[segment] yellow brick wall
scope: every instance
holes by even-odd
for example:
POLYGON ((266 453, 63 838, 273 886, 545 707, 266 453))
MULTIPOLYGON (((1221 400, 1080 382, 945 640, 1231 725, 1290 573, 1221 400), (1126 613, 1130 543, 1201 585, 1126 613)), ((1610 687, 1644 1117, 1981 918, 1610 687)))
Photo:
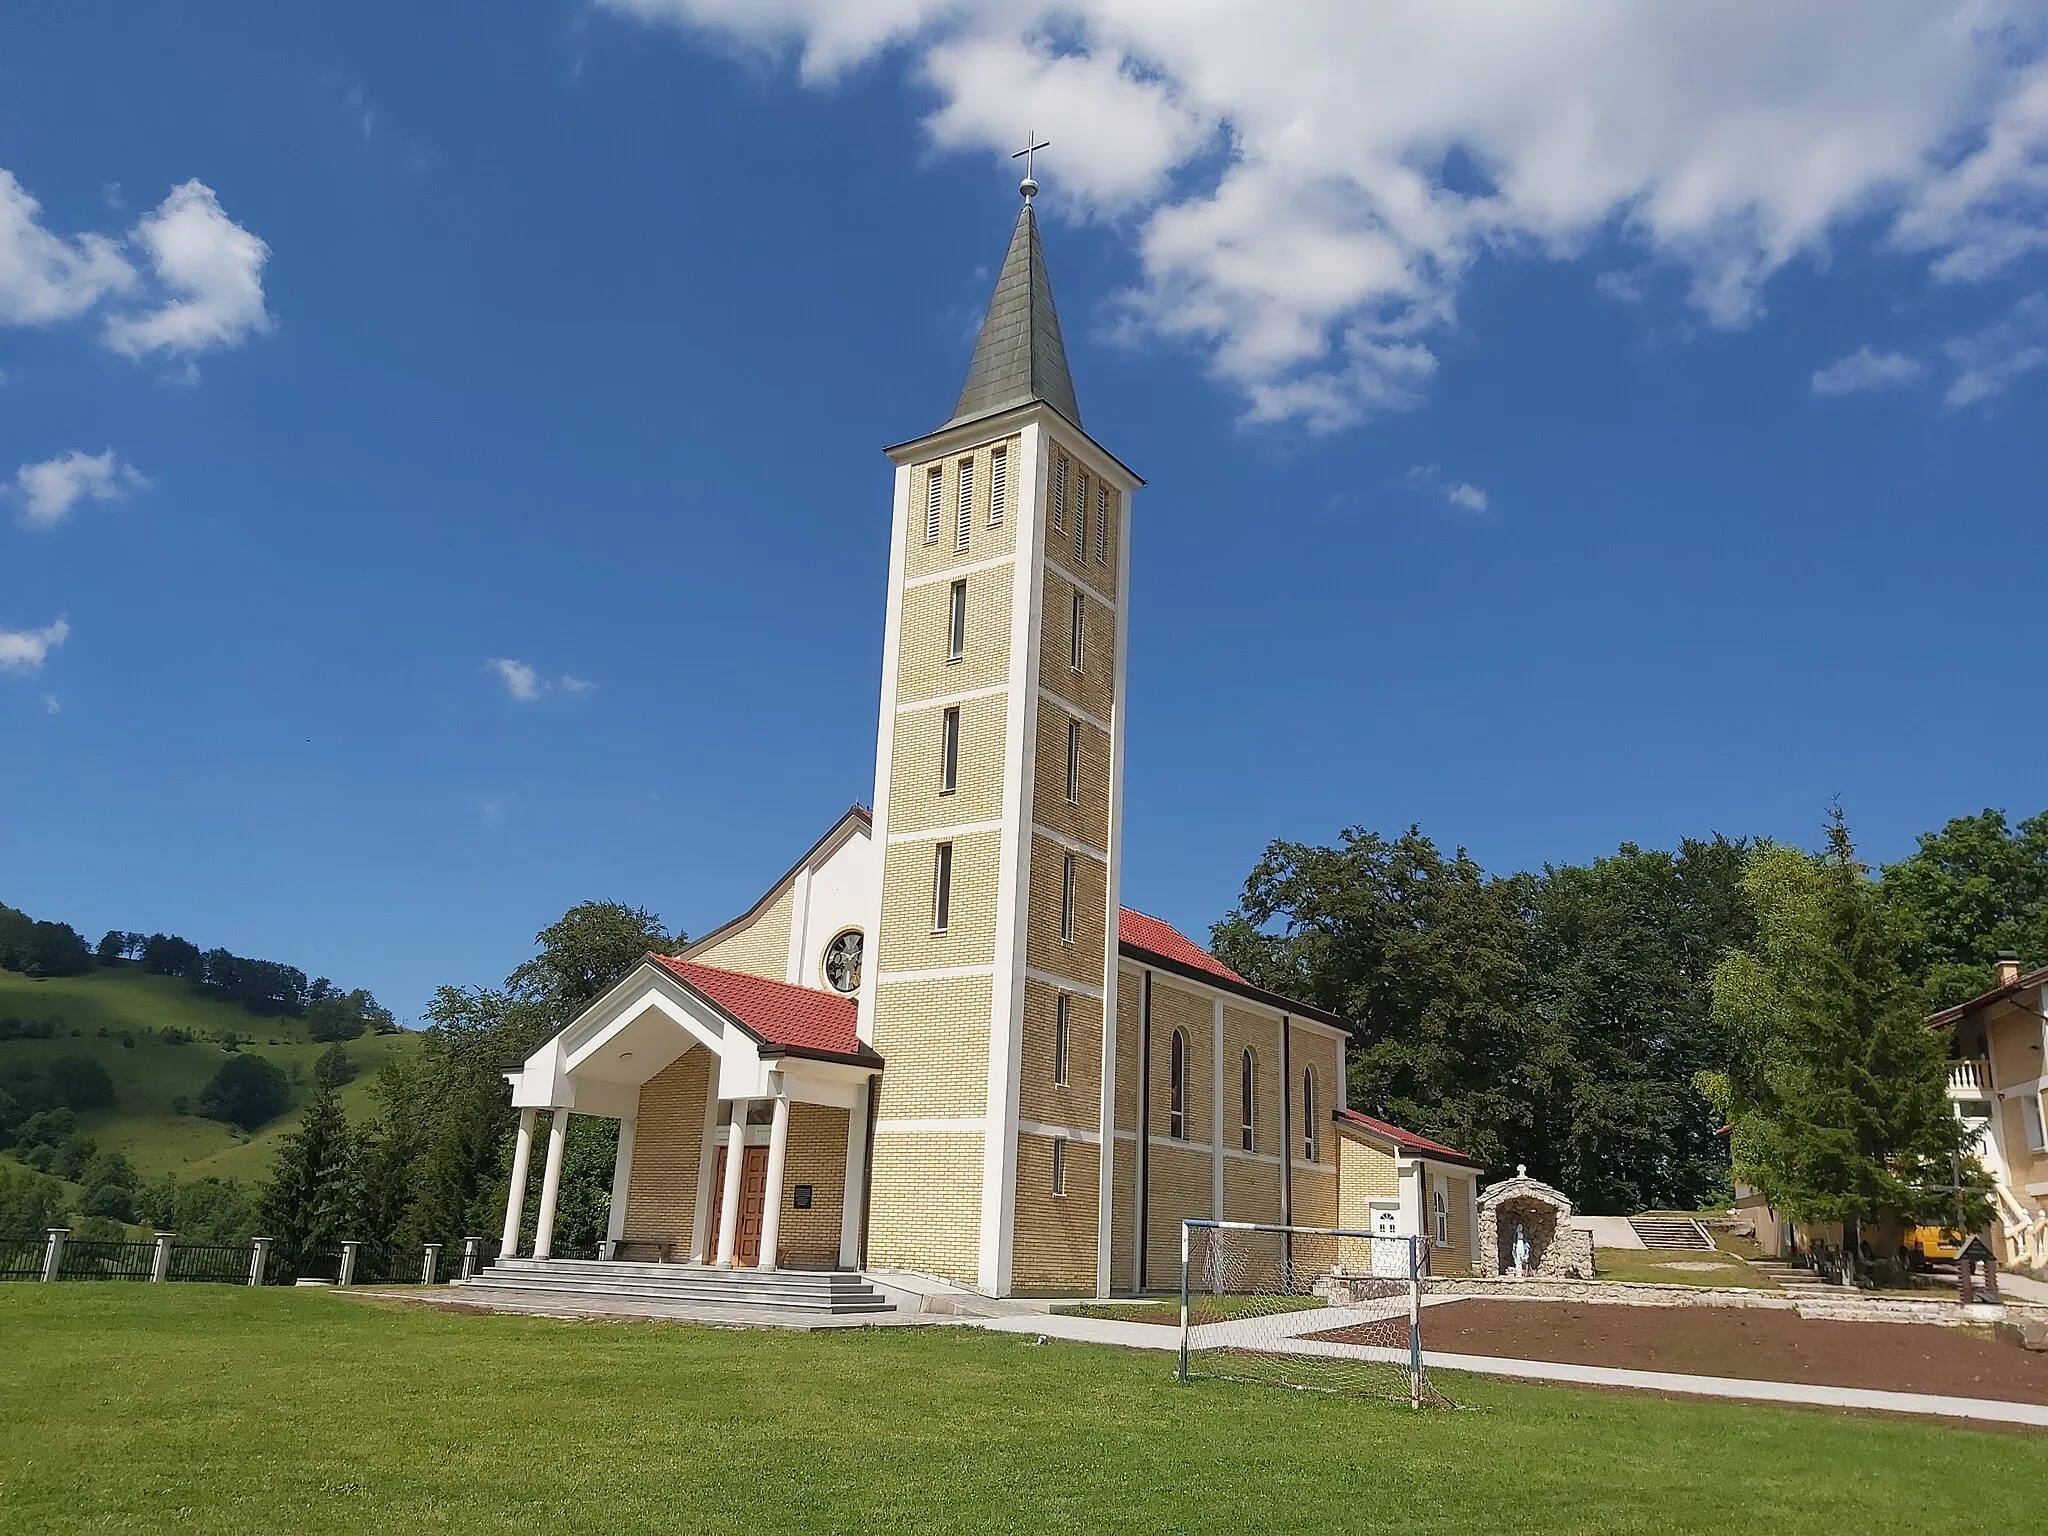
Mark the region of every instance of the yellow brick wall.
POLYGON ((1171 1037, 1177 1027, 1188 1035, 1187 1114, 1186 1140, 1203 1144, 1210 1140, 1213 1012, 1209 999, 1175 985, 1164 973, 1153 973, 1151 1029, 1151 1132, 1161 1138, 1171 1135, 1171 1037))
MULTIPOLYGON (((1297 1162, 1292 1171, 1292 1197, 1293 1225, 1328 1228, 1337 1226, 1338 1180, 1334 1163, 1318 1166, 1297 1162)), ((1336 1240, 1331 1238, 1303 1236, 1296 1239, 1295 1252, 1297 1264, 1325 1270, 1334 1266, 1337 1258, 1336 1240)))
POLYGON ((803 1102, 791 1105, 777 1261, 787 1268, 837 1268, 844 1207, 845 1157, 849 1110, 803 1102), (794 1188, 801 1183, 813 1186, 813 1206, 807 1211, 793 1207, 794 1188))
POLYGON ((991 977, 976 976, 901 982, 878 980, 874 1046, 888 1064, 881 1086, 878 1112, 884 1119, 981 1117, 987 1113, 991 977))
POLYGON ((1041 835, 1033 835, 1028 890, 1027 967, 1099 987, 1106 973, 1105 952, 1107 921, 1107 866, 1104 860, 1076 852, 1074 941, 1065 943, 1060 936, 1064 859, 1072 850, 1041 835))
POLYGON ((1079 722, 1081 752, 1078 805, 1066 799, 1066 778, 1068 727, 1077 717, 1043 698, 1038 702, 1033 813, 1036 822, 1088 847, 1103 851, 1107 846, 1110 740, 1107 734, 1084 720, 1079 722))
POLYGON ((1140 1023, 1144 983, 1142 972, 1120 967, 1117 1000, 1116 1104, 1114 1113, 1117 1128, 1134 1131, 1137 1127, 1139 1111, 1140 1049, 1140 1023))
POLYGON ((1429 1205, 1427 1215, 1432 1239, 1431 1272, 1439 1276, 1469 1273, 1471 1265, 1470 1179, 1468 1175, 1432 1168, 1430 1201, 1433 1201, 1434 1180, 1439 1176, 1445 1179, 1448 1193, 1449 1247, 1434 1247, 1434 1207, 1429 1205))
POLYGON ((1106 596, 1115 598, 1122 516, 1122 496, 1113 488, 1108 491, 1106 533, 1101 556, 1097 554, 1096 527, 1098 476, 1069 454, 1067 473, 1068 513, 1062 530, 1056 532, 1053 523, 1053 467, 1058 453, 1068 452, 1057 443, 1049 441, 1046 487, 1045 540, 1049 560, 1067 571, 1079 571, 1084 581, 1106 596), (1087 556, 1076 561, 1072 517, 1079 491, 1079 474, 1088 476, 1087 556))
POLYGON ((871 1267, 908 1269, 974 1284, 978 1279, 983 1137, 979 1132, 879 1133, 875 1139, 870 1203, 868 1256, 871 1267))
POLYGON ((709 1087, 711 1055, 705 1047, 694 1047, 646 1082, 640 1091, 627 1201, 625 1236, 670 1241, 677 1261, 688 1259, 702 1148, 706 1095, 709 1087))
POLYGON ((1008 675, 1013 571, 1008 564, 969 572, 964 654, 958 661, 949 661, 950 583, 941 579, 906 588, 904 593, 899 654, 898 703, 908 703, 1005 683, 1008 675))
POLYGON ((957 788, 951 793, 941 793, 941 745, 945 705, 935 705, 897 715, 889 806, 889 832, 895 834, 995 820, 1002 815, 1007 695, 995 694, 961 701, 957 788))
POLYGON ((1133 1237, 1136 1203, 1136 1142, 1118 1139, 1114 1145, 1111 1250, 1111 1283, 1113 1289, 1128 1289, 1134 1287, 1133 1264, 1133 1237))
MULTIPOLYGON (((1370 1233, 1373 1226, 1373 1200, 1396 1200, 1399 1196, 1398 1170, 1394 1153, 1352 1134, 1340 1133, 1333 1144, 1338 1162, 1337 1226, 1370 1233)), ((1372 1260, 1369 1243, 1340 1243, 1340 1260, 1346 1268, 1369 1272, 1372 1260)))
POLYGON ((1024 1133, 1019 1137, 1015 1215, 1012 1243, 1012 1287, 1021 1293, 1091 1292, 1095 1289, 1098 1225, 1099 1147, 1073 1139, 1066 1142, 1064 1197, 1051 1194, 1052 1138, 1024 1133))
POLYGON ((1303 1109, 1305 1069, 1312 1066, 1315 1070, 1317 1163, 1335 1164, 1333 1111, 1341 1104, 1342 1043, 1337 1037, 1296 1025, 1290 1029, 1291 1117, 1294 1145, 1292 1153, 1298 1160, 1304 1153, 1304 1128, 1303 1109))
MULTIPOLYGON (((1147 1278, 1149 1288, 1157 1290, 1177 1288, 1180 1258, 1180 1223, 1184 1218, 1207 1219, 1213 1215, 1212 1157, 1207 1149, 1156 1145, 1151 1146, 1147 1199, 1147 1278)), ((1158 997, 1155 989, 1155 1018, 1158 997)))
POLYGON ((1225 1186, 1225 1220, 1277 1223, 1280 1218, 1279 1168, 1277 1162, 1270 1163, 1226 1156, 1224 1164, 1225 1186))
MULTIPOLYGON (((1115 641, 1115 612, 1091 598, 1085 603, 1083 629, 1083 671, 1077 675, 1071 668, 1071 602, 1074 585, 1054 567, 1046 568, 1043 585, 1039 682, 1047 691, 1103 721, 1111 720, 1114 700, 1115 641)), ((970 587, 969 601, 971 611, 975 594, 970 587)))
POLYGON ((877 961, 881 974, 993 963, 995 953, 997 906, 1000 883, 1000 832, 994 829, 954 836, 949 924, 945 934, 933 933, 935 849, 941 838, 889 844, 884 853, 882 934, 877 961))
POLYGON ((1101 1041, 1101 1002, 1079 993, 1069 993, 1069 1048, 1067 1085, 1055 1084, 1058 989, 1033 978, 1026 978, 1019 1081, 1020 1115, 1024 1120, 1094 1130, 1100 1117, 1101 1041))
POLYGON ((1226 1005, 1224 1027, 1225 1053, 1225 1147, 1242 1150, 1241 1064, 1243 1052, 1249 1047, 1254 1054, 1254 1151, 1277 1157, 1280 1152, 1281 1118, 1278 1020, 1226 1005))
POLYGON ((751 924, 726 934, 691 952, 690 959, 710 966, 779 981, 788 979, 788 957, 794 902, 794 884, 784 888, 751 924))
POLYGON ((1024 489, 1020 480, 1020 439, 1014 437, 986 444, 968 453, 955 453, 937 461, 925 461, 912 467, 906 565, 907 574, 912 580, 966 563, 1006 556, 1014 550, 1019 503, 1024 489), (968 552, 957 551, 958 466, 962 458, 974 458, 972 527, 968 552), (1007 448, 1009 493, 1003 524, 989 528, 992 451, 999 445, 1007 448), (937 541, 926 543, 927 477, 933 462, 942 468, 941 524, 937 541))

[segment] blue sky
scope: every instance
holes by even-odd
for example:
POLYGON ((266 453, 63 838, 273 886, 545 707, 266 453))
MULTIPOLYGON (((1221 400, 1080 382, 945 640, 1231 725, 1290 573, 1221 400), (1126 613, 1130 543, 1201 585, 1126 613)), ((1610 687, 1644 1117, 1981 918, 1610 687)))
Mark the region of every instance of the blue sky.
POLYGON ((1041 131, 1048 253, 1088 427, 1151 482, 1136 507, 1125 899, 1198 932, 1229 905, 1265 841, 1416 824, 1501 871, 1716 831, 1811 841, 1836 794, 1876 860, 1953 814, 2048 806, 2039 574, 2048 567, 2048 65, 2025 6, 1811 8, 1616 26, 1589 5, 1411 7, 1362 36, 1348 6, 1192 4, 1168 33, 1107 0, 1048 8, 892 0, 530 0, 456 18, 416 5, 15 7, 0 23, 0 794, 0 900, 88 929, 162 928, 368 986, 409 1017, 438 982, 493 982, 571 902, 619 898, 699 933, 743 906, 871 783, 890 474, 879 451, 947 415, 1017 202, 1004 146, 1041 131))

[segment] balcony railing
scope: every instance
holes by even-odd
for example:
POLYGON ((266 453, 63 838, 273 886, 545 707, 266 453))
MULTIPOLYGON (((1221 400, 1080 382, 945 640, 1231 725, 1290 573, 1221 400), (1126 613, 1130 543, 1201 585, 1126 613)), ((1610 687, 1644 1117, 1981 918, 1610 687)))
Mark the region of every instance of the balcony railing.
POLYGON ((1950 1062, 1948 1086, 1951 1095, 1973 1097, 1988 1095, 1991 1087, 1991 1077, 1988 1062, 1981 1059, 1963 1059, 1950 1062))

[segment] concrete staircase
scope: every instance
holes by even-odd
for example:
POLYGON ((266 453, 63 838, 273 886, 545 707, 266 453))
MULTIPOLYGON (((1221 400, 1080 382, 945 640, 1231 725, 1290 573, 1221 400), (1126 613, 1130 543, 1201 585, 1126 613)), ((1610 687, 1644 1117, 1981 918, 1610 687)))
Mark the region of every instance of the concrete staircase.
POLYGON ((597 1310, 609 1303, 638 1307, 653 1304, 692 1309, 729 1310, 736 1314, 783 1313, 830 1316, 890 1312, 893 1304, 857 1271, 725 1270, 693 1265, 507 1258, 456 1284, 501 1300, 521 1297, 597 1310))
POLYGON ((1764 1259, 1747 1260, 1750 1267, 1773 1282, 1779 1290, 1796 1298, 1802 1297, 1828 1299, 1850 1294, 1843 1287, 1826 1282, 1812 1270, 1776 1260, 1764 1259))
POLYGON ((1628 1223, 1648 1250, 1669 1250, 1713 1251, 1715 1246, 1706 1229, 1696 1219, 1680 1216, 1631 1216, 1628 1223))

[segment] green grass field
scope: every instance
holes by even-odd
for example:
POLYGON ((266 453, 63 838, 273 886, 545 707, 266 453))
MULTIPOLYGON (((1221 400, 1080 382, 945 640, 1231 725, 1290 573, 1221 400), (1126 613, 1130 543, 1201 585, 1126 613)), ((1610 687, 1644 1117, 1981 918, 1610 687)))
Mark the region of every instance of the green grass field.
MULTIPOLYGON (((294 1079, 295 1107, 313 1097, 312 1067, 327 1046, 310 1042, 301 1021, 256 1016, 197 994, 186 982, 125 967, 39 981, 0 969, 0 1016, 58 1020, 60 1033, 48 1040, 0 1040, 0 1077, 17 1064, 41 1070, 54 1057, 83 1053, 103 1063, 115 1083, 117 1104, 79 1116, 80 1128, 107 1149, 123 1152, 146 1180, 174 1170, 182 1178, 213 1175, 257 1182, 268 1172, 277 1141, 298 1123, 293 1111, 245 1138, 226 1124, 174 1111, 176 1099, 194 1101, 227 1056, 217 1041, 229 1030, 245 1041, 240 1050, 270 1059, 294 1079), (160 1032, 173 1027, 197 1037, 182 1045, 166 1044, 160 1032), (133 1047, 123 1044, 124 1031, 135 1039, 133 1047)), ((361 1072, 340 1094, 352 1122, 372 1111, 371 1080, 384 1063, 419 1046, 418 1035, 364 1036, 346 1044, 361 1072)))
POLYGON ((1721 1251, 1601 1249, 1596 1252, 1597 1278, 1602 1280, 1775 1290, 1775 1283, 1732 1253, 1721 1251))
POLYGON ((103 1284, 1 1286, 0 1528, 11 1530, 353 1531, 382 1530, 710 1531, 1201 1530, 1717 1531, 1761 1522, 1783 1528, 1966 1523, 1973 1529, 2031 1529, 2048 1471, 2048 1436, 1816 1412, 1446 1378, 1463 1410, 1420 1413, 1372 1402, 1230 1383, 1175 1384, 1168 1357, 948 1329, 874 1329, 806 1334, 456 1315, 315 1292, 103 1284))

